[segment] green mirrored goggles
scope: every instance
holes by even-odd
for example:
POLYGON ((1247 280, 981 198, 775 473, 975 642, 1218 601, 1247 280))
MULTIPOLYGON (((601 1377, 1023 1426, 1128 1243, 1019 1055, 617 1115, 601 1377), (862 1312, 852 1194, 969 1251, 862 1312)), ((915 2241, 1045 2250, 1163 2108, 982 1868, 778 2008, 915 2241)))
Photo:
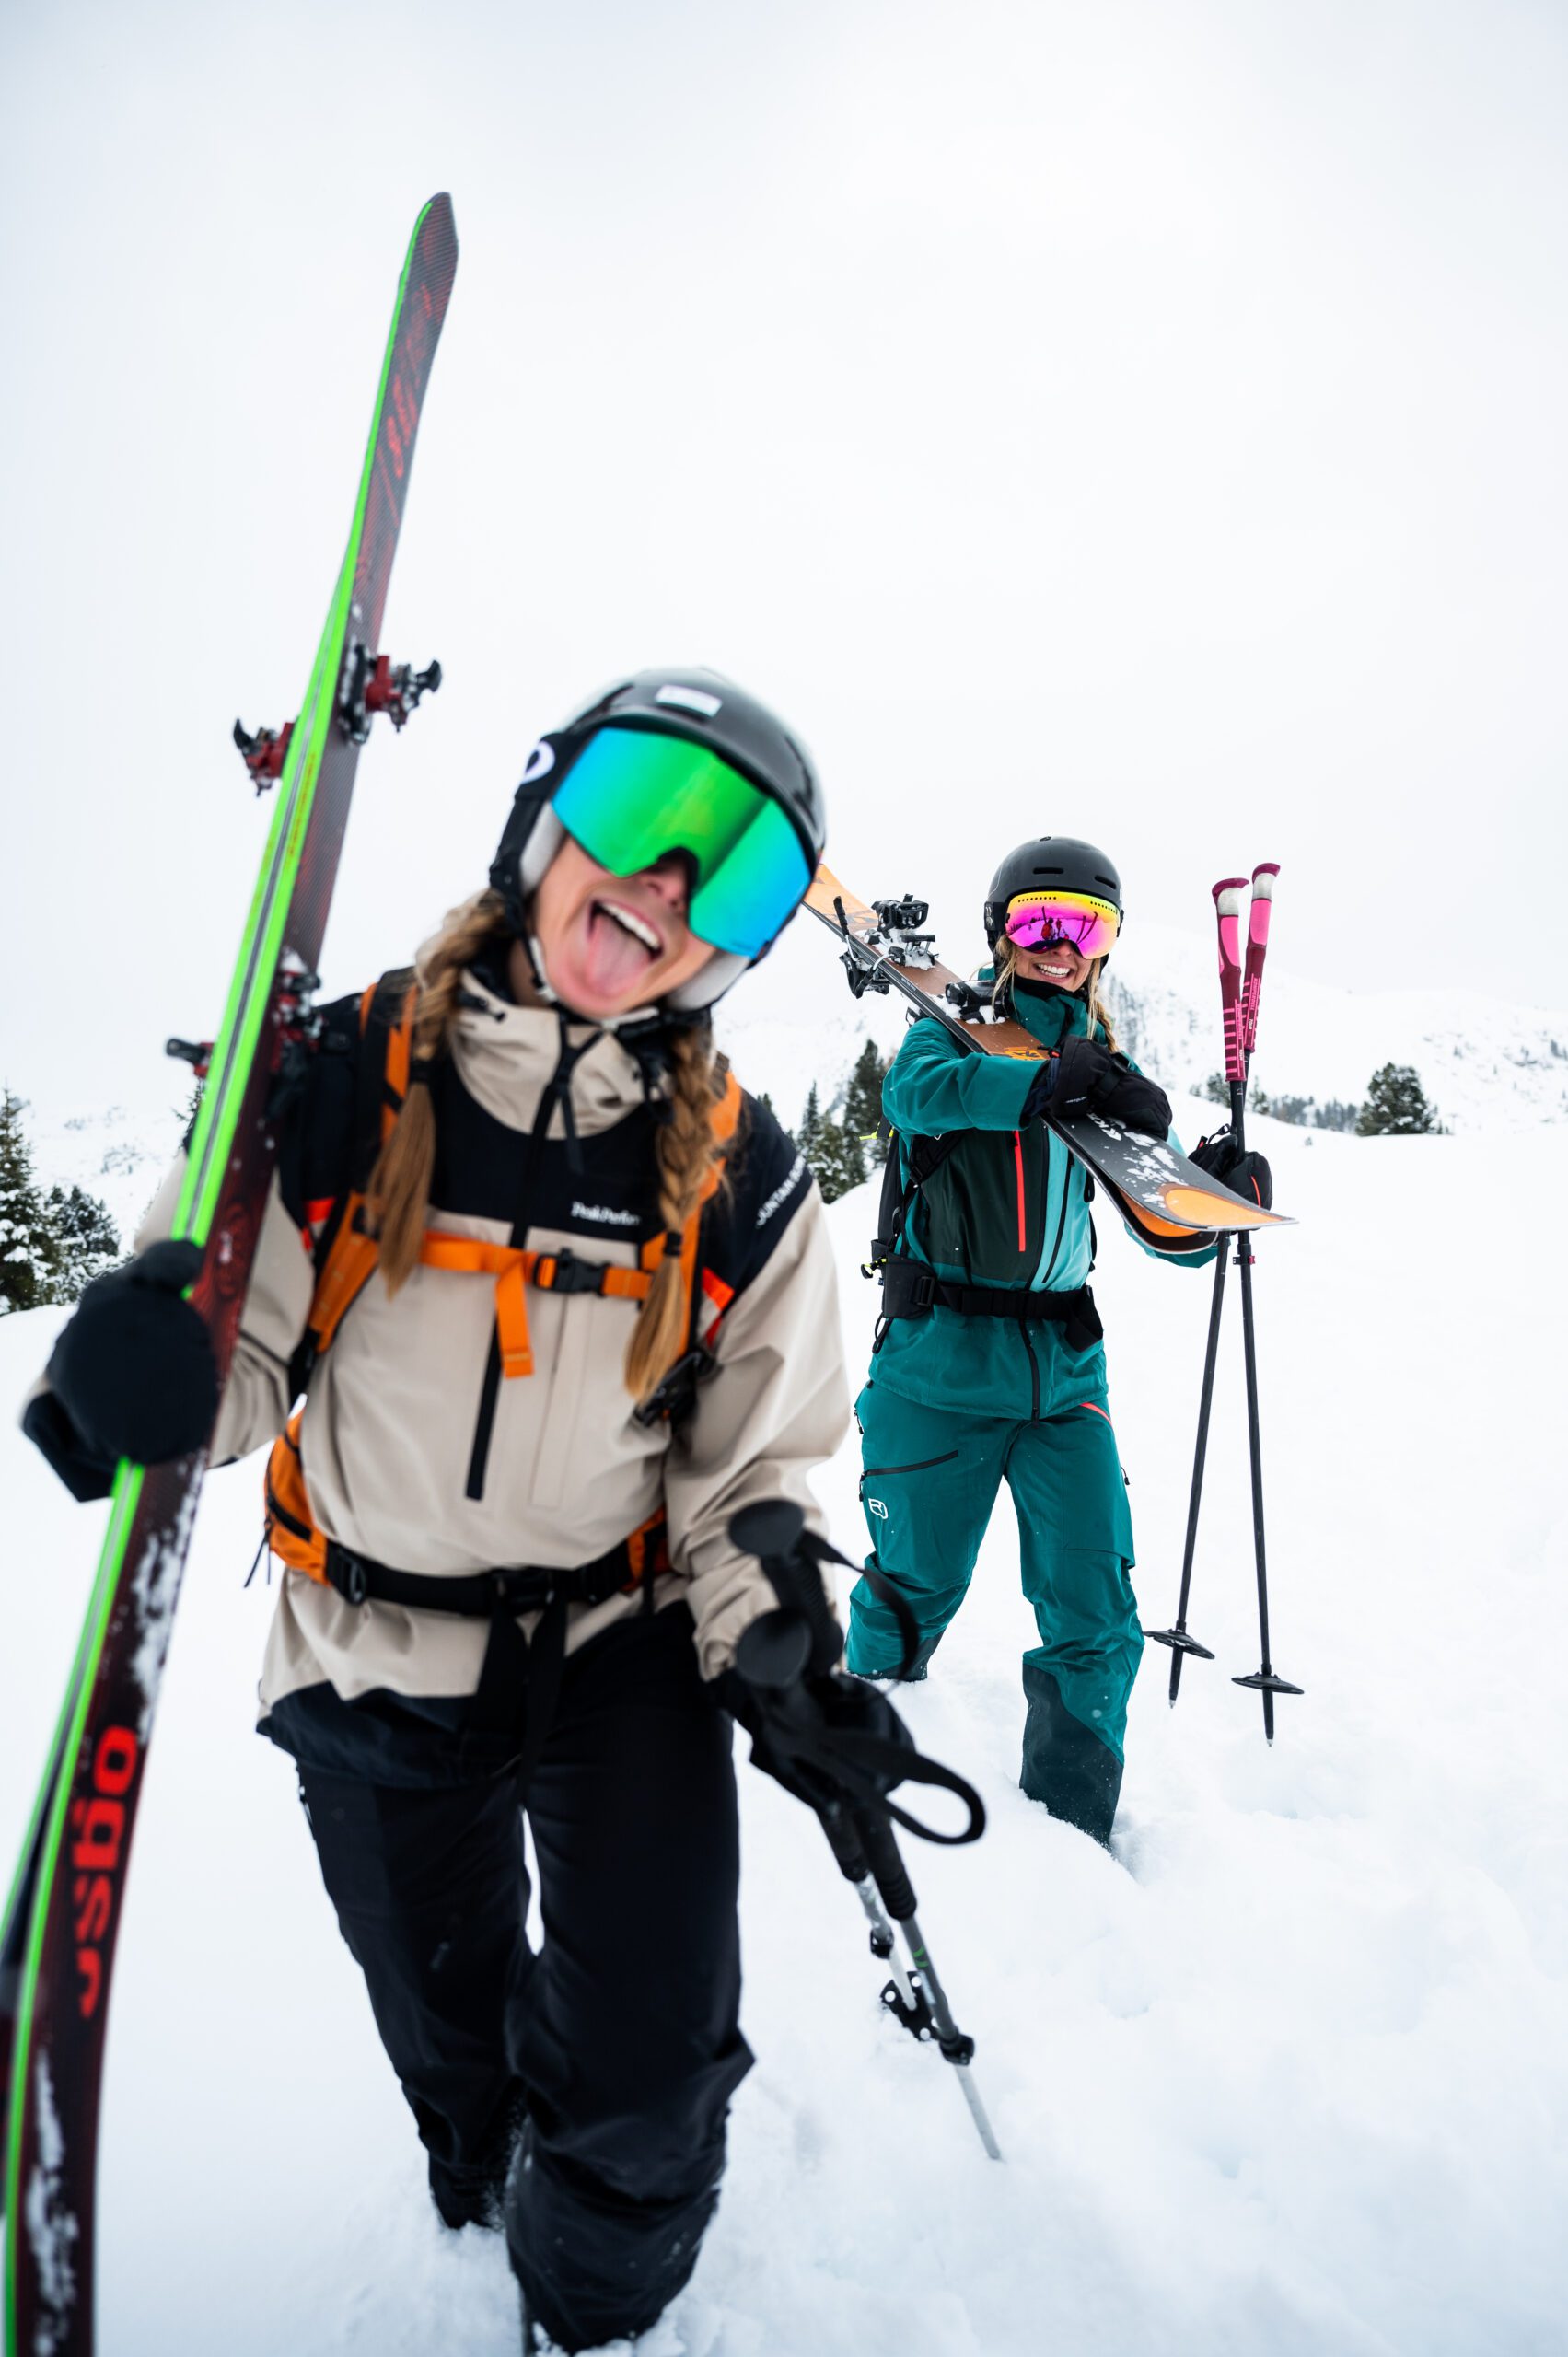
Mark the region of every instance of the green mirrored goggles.
POLYGON ((754 959, 768 946, 802 899, 811 877, 805 849, 784 808, 716 755, 683 738, 646 730, 603 727, 589 738, 552 797, 552 807, 563 827, 594 860, 617 876, 629 877, 676 853, 688 854, 695 869, 686 919, 693 935, 715 948, 754 959))

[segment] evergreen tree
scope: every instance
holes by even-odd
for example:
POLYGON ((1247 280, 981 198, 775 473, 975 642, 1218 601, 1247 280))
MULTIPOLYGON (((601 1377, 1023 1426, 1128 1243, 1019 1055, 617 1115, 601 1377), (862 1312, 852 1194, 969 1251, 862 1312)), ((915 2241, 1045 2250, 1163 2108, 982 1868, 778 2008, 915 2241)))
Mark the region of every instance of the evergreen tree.
POLYGON ((73 1184, 67 1192, 56 1185, 50 1190, 46 1209, 54 1246, 54 1267, 51 1299, 61 1304, 75 1301, 88 1282, 121 1259, 121 1241, 105 1203, 73 1184))
POLYGON ((859 1137, 831 1119, 822 1120, 818 1135, 816 1157, 813 1166, 825 1201, 830 1202, 855 1187, 865 1183, 867 1174, 865 1148, 859 1137))
POLYGON ((0 1092, 0 1314, 43 1306, 58 1297, 52 1288, 57 1257, 47 1207, 34 1179, 30 1153, 22 1128, 23 1101, 7 1088, 0 1092))
POLYGON ((821 1112, 819 1088, 814 1082, 809 1092, 796 1142, 814 1172, 825 1202, 831 1202, 853 1187, 864 1183, 867 1175, 864 1145, 845 1127, 821 1112))
POLYGON ((1440 1129, 1436 1115, 1425 1097, 1415 1068, 1390 1062, 1376 1070, 1369 1083, 1367 1096, 1355 1123, 1356 1134, 1364 1136, 1431 1134, 1440 1129))
POLYGON ((878 1168, 887 1158, 888 1137, 877 1132, 883 1129, 882 1086, 891 1061, 881 1055, 873 1040, 866 1039, 850 1077, 846 1093, 843 1121, 844 1132, 861 1146, 863 1163, 878 1168))

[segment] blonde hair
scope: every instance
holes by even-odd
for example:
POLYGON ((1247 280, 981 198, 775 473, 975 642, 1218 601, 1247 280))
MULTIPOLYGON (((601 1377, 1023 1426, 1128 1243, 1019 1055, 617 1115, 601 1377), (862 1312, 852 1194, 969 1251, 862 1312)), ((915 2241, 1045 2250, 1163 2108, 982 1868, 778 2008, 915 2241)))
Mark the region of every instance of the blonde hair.
MULTIPOLYGON (((447 1050, 459 1008, 462 975, 487 941, 508 935, 508 920, 501 896, 486 889, 449 913, 440 932, 421 950, 411 1051, 411 1081, 401 1108, 370 1176, 366 1195, 367 1223, 380 1243, 379 1261, 389 1295, 395 1295, 418 1263, 427 1222, 436 1146, 436 1118, 426 1078, 447 1050)), ((673 1035, 668 1118, 657 1132, 658 1208, 666 1232, 665 1254, 656 1268, 625 1356, 625 1387, 645 1405, 680 1354, 685 1336, 685 1290, 680 1265, 679 1238, 719 1148, 714 1131, 713 1111, 725 1094, 726 1067, 714 1051, 710 1019, 673 1035)))
MULTIPOLYGON (((1119 1048, 1109 1014, 1098 986, 1106 958, 1102 957, 1090 961, 1088 974, 1075 995, 1086 999, 1088 1037, 1101 1037, 1113 1054, 1119 1048)), ((994 945, 995 995, 998 1000, 1011 999, 1016 975, 1017 955, 1016 946, 1005 933, 994 945)))

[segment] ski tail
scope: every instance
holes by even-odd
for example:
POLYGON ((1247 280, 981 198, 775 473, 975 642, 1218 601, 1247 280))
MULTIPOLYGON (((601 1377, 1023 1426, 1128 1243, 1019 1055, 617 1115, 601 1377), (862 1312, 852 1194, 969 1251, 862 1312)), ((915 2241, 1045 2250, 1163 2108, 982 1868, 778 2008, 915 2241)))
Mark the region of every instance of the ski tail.
POLYGON ((1241 1046, 1244 1061, 1249 1063, 1256 1043, 1262 976, 1269 938, 1274 882, 1280 871, 1278 863, 1264 862, 1253 870, 1242 993, 1241 1046))
POLYGON ((1225 1036, 1225 1079, 1232 1087, 1245 1081, 1241 994, 1242 974, 1240 932, 1243 907, 1249 881, 1244 877, 1228 877, 1212 887, 1218 931, 1219 970, 1225 1036))

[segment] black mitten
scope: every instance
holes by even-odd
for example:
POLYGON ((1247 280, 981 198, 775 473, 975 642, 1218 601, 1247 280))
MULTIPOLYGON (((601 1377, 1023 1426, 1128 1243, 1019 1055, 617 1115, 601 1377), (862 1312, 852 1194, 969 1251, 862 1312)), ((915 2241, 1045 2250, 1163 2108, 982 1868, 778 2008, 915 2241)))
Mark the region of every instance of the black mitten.
POLYGON ((201 1446, 211 1432, 219 1395, 216 1364, 205 1322, 182 1294, 203 1266, 201 1247, 171 1239, 156 1244, 127 1266, 93 1280, 57 1341, 47 1370, 51 1390, 90 1456, 111 1464, 122 1457, 148 1466, 181 1457, 201 1446))
POLYGON ((1268 1161, 1260 1152, 1238 1153, 1235 1140, 1227 1128, 1201 1142, 1189 1158, 1232 1192, 1268 1210, 1272 1202, 1272 1172, 1268 1161))
POLYGON ((1132 1069, 1124 1056, 1086 1037, 1074 1037, 1046 1063, 1032 1086, 1024 1109, 1025 1118, 1033 1118, 1046 1109, 1068 1120, 1092 1110, 1143 1134, 1163 1139, 1170 1128, 1171 1109, 1167 1097, 1156 1084, 1132 1069))

